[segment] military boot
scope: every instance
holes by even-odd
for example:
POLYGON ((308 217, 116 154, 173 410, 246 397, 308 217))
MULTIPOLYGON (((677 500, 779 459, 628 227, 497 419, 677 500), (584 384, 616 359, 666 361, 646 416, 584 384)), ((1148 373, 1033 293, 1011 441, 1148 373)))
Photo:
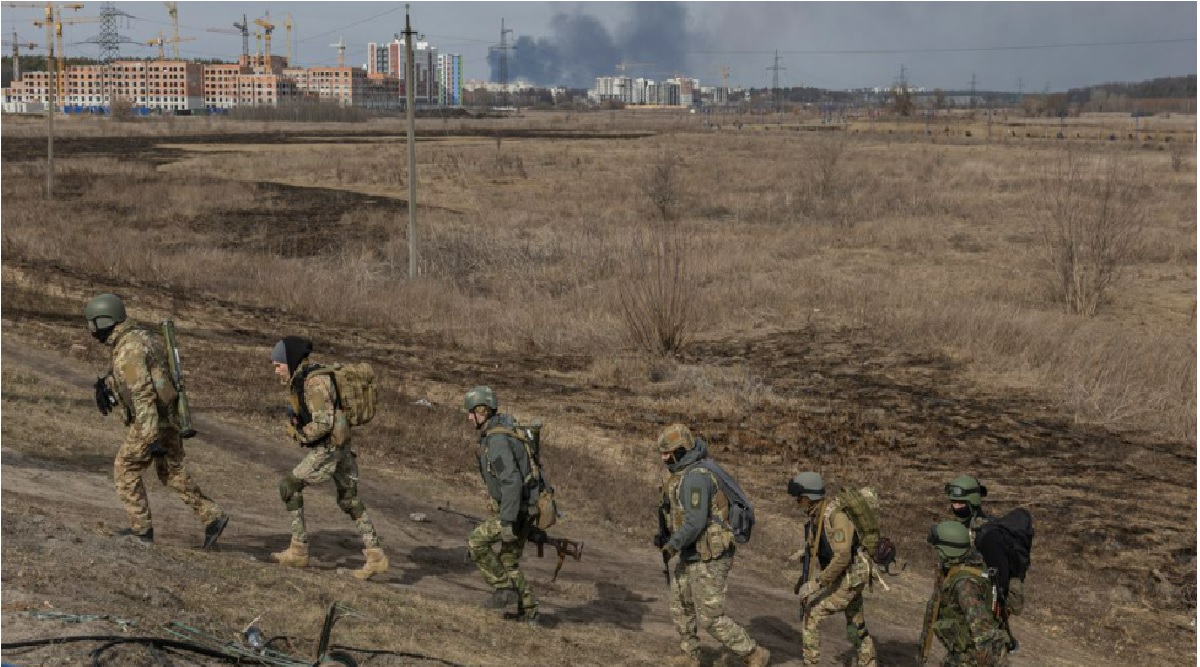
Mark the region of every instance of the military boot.
POLYGON ((292 540, 287 550, 280 552, 275 552, 271 554, 272 558, 281 564, 287 566, 301 568, 306 567, 309 559, 308 554, 308 547, 307 543, 303 543, 292 540))
POLYGON ((681 655, 675 655, 668 659, 665 664, 671 667, 701 667, 701 662, 697 654, 690 653, 686 653, 681 655))
POLYGON ((118 530, 113 534, 117 536, 131 536, 136 537, 143 542, 148 543, 153 543, 154 539, 154 534, 153 527, 144 532, 140 533, 131 528, 127 528, 118 530))
POLYGON ((490 598, 483 603, 483 607, 487 609, 503 609, 516 602, 516 591, 512 589, 495 589, 490 598))
POLYGON ((754 650, 749 654, 742 657, 746 667, 767 667, 770 656, 770 652, 759 643, 754 650))
POLYGON ((377 574, 382 574, 387 571, 389 563, 388 559, 381 548, 368 548, 363 551, 366 561, 362 568, 353 572, 353 576, 361 580, 368 580, 377 574))

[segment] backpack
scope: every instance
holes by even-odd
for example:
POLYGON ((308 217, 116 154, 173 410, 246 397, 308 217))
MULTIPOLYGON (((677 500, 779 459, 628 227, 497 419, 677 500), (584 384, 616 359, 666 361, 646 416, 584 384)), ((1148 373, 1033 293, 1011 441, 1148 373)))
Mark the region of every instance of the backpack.
POLYGON ((845 489, 839 492, 836 497, 842 510, 846 512, 854 525, 859 538, 859 544, 873 559, 885 554, 880 553, 879 501, 875 491, 869 487, 864 487, 859 489, 845 489))
POLYGON ((980 527, 976 532, 975 543, 990 571, 994 573, 996 584, 1004 591, 1006 610, 1018 616, 1023 605, 1023 583, 1031 563, 1031 551, 1034 534, 1033 518, 1030 512, 1023 508, 1018 508, 980 527), (1010 606, 1008 598, 1015 588, 1020 588, 1020 600, 1013 600, 1010 606))
POLYGON ((488 430, 484 437, 499 433, 518 440, 525 448, 530 465, 530 474, 526 481, 527 485, 536 487, 539 491, 537 503, 538 514, 534 522, 535 527, 543 531, 555 525, 559 514, 556 503, 554 487, 547 482, 540 459, 540 433, 542 426, 541 422, 535 420, 528 426, 515 423, 512 430, 501 426, 495 427, 488 430))
POLYGON ((310 374, 328 374, 333 380, 337 403, 350 426, 359 426, 369 422, 376 416, 377 396, 375 382, 375 374, 370 364, 365 363, 335 364, 316 368, 310 374))
POLYGON ((725 496, 728 502, 728 523, 726 527, 730 529, 733 534, 734 541, 740 544, 748 543, 755 523, 755 515, 752 502, 731 475, 711 459, 703 459, 696 465, 709 471, 715 478, 721 491, 725 496))

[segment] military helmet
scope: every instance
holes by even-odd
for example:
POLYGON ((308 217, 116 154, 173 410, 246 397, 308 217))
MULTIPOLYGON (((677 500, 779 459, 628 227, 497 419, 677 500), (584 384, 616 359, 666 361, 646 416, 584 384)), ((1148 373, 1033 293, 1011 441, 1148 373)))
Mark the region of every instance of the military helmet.
POLYGON ((657 441, 658 449, 660 453, 671 453, 682 447, 685 451, 691 451, 694 447, 694 438, 689 428, 685 425, 681 423, 675 423, 666 427, 660 434, 657 441))
POLYGON ((821 501, 825 496, 825 484, 820 474, 816 472, 807 471, 799 474, 792 478, 788 483, 787 491, 789 495, 799 498, 802 495, 814 501, 821 501))
POLYGON ((117 296, 106 292, 93 298, 86 304, 84 313, 90 329, 94 332, 112 327, 126 320, 127 316, 123 301, 117 296))
POLYGON ((971 539, 969 529, 962 523, 955 520, 947 520, 932 526, 927 541, 936 548, 943 559, 953 559, 961 557, 971 548, 971 539))
POLYGON ((472 411, 475 407, 482 405, 486 406, 493 411, 498 410, 498 403, 495 392, 491 387, 482 385, 475 387, 466 393, 464 400, 464 406, 468 412, 472 411))
POLYGON ((987 494, 987 490, 975 477, 968 475, 962 475, 955 478, 945 485, 945 491, 951 502, 965 502, 977 508, 981 505, 982 500, 987 494))

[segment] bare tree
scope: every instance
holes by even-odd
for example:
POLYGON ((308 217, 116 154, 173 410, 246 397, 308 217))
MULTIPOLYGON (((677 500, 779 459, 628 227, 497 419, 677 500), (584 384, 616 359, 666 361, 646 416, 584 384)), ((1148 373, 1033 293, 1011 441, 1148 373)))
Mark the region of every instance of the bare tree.
POLYGON ((629 248, 625 264, 629 272, 619 289, 628 340, 637 348, 655 354, 668 355, 678 350, 687 342, 694 324, 694 305, 698 292, 695 270, 689 262, 690 250, 687 234, 678 221, 665 221, 638 232, 629 248))
POLYGON ((1094 315, 1108 293, 1119 281, 1122 269, 1137 251, 1146 219, 1146 206, 1142 171, 1129 158, 1121 159, 1115 153, 1103 158, 1084 158, 1068 148, 1043 181, 1042 200, 1036 203, 1035 215, 1040 227, 1042 248, 1054 294, 1071 314, 1094 315))
POLYGON ((668 149, 662 152, 655 161, 648 166, 638 186, 647 197, 663 221, 670 221, 676 218, 684 199, 682 190, 680 160, 674 150, 668 149))

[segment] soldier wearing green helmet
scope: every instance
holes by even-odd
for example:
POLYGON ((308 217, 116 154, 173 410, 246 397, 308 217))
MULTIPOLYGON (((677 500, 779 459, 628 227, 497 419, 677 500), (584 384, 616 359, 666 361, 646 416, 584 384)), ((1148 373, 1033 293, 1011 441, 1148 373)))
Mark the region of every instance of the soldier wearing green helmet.
POLYGON ((991 521, 992 517, 982 509, 982 499, 987 496, 987 488, 975 477, 968 475, 961 475, 948 482, 945 486, 945 491, 949 500, 952 513, 967 527, 973 541, 975 532, 981 527, 991 521))
POLYGON ((491 500, 489 516, 472 531, 468 538, 468 551, 487 584, 493 588, 493 594, 484 604, 485 608, 504 609, 516 598, 517 612, 506 617, 533 625, 538 625, 537 602, 519 565, 525 543, 534 524, 539 490, 535 482, 529 454, 523 442, 513 436, 516 423, 510 415, 499 413, 499 404, 494 390, 487 386, 478 386, 465 393, 464 404, 469 420, 478 432, 478 458, 481 475, 491 500), (494 548, 498 542, 499 552, 494 548))
POLYGON ((927 605, 918 664, 923 664, 928 656, 929 636, 936 636, 948 651, 942 664, 946 667, 995 667, 1008 664, 1007 657, 1008 637, 995 610, 991 583, 984 562, 973 547, 969 529, 960 521, 946 520, 932 527, 927 541, 935 547, 938 557, 938 568, 933 597, 927 605))
POLYGON ((96 296, 85 305, 84 314, 91 335, 111 350, 111 368, 97 388, 97 399, 102 415, 115 408, 129 430, 114 459, 114 485, 129 517, 130 528, 117 531, 117 535, 133 536, 147 543, 153 543, 154 532, 146 489, 141 474, 152 465, 161 482, 174 491, 193 511, 205 526, 203 548, 212 548, 228 522, 228 517, 216 503, 206 496, 183 468, 184 453, 178 403, 178 393, 169 373, 166 347, 162 335, 129 318, 122 300, 116 295, 107 293, 96 296))

